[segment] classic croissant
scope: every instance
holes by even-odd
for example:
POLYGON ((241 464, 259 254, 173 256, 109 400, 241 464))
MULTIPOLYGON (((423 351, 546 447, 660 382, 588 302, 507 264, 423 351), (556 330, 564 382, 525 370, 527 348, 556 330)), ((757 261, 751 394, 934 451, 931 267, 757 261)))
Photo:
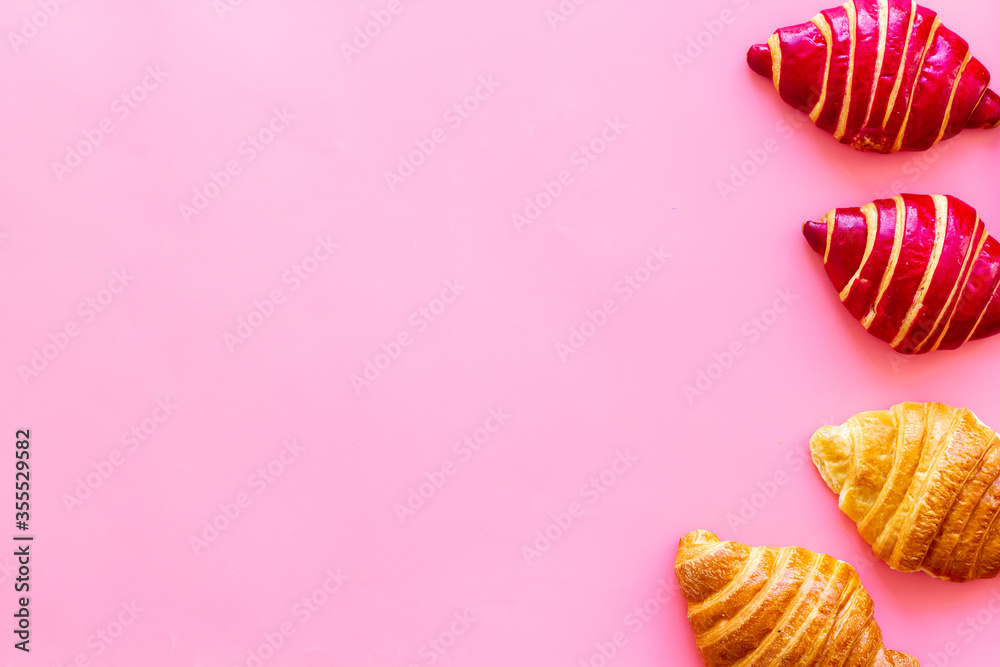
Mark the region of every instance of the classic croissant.
POLYGON ((826 272, 850 313, 872 334, 903 354, 914 354, 956 348, 969 340, 988 337, 1000 331, 1000 244, 991 237, 974 209, 952 196, 904 194, 853 208, 832 209, 817 222, 806 222, 802 230, 811 247, 823 257, 826 272))
POLYGON ((783 100, 808 114, 814 123, 841 142, 863 151, 886 153, 924 150, 966 128, 992 128, 1000 125, 1000 97, 989 89, 990 73, 970 52, 967 42, 943 25, 935 12, 907 0, 849 0, 841 6, 823 11, 806 23, 782 28, 773 33, 766 44, 753 45, 746 56, 752 70, 771 79, 783 100))
POLYGON ((971 411, 934 403, 901 403, 888 410, 859 413, 840 426, 825 426, 814 434, 810 442, 813 460, 830 489, 839 494, 839 506, 857 525, 861 537, 871 544, 875 555, 899 571, 923 570, 937 577, 958 581, 994 577, 1000 570, 1000 478, 1000 441, 994 431, 981 423, 971 411))
POLYGON ((880 629, 873 617, 873 603, 856 572, 848 563, 798 547, 752 547, 736 542, 722 542, 711 532, 697 529, 682 538, 674 569, 682 592, 689 604, 688 615, 702 659, 708 667, 739 665, 749 667, 771 665, 861 667, 920 667, 913 656, 884 648, 880 629))

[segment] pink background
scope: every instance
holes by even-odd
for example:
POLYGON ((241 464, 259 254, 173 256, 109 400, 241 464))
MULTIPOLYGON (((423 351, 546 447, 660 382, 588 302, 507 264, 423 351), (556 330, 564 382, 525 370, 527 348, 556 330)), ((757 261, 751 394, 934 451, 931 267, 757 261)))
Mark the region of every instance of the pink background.
MULTIPOLYGON (((843 309, 799 230, 803 220, 897 191, 953 194, 969 202, 1000 233, 996 172, 1000 132, 969 131, 927 155, 864 156, 805 125, 743 61, 747 46, 822 9, 796 0, 589 1, 558 22, 558 0, 475 2, 432 0, 367 3, 246 0, 223 12, 209 1, 8 0, 0 7, 4 213, 0 221, 0 279, 4 320, 0 381, 8 495, 13 493, 14 430, 32 429, 32 652, 13 650, 13 557, 0 557, 3 652, 7 665, 387 665, 699 665, 671 568, 680 536, 697 527, 755 544, 798 544, 848 560, 861 570, 889 646, 912 653, 925 665, 991 665, 1000 646, 1000 583, 955 585, 869 562, 868 549, 804 455, 808 437, 820 425, 905 400, 934 400, 972 408, 987 424, 1000 425, 996 387, 1000 340, 908 360, 866 334, 843 309), (387 25, 353 54, 343 50, 375 12, 387 25), (390 186, 385 176, 422 145, 413 173, 390 186), (511 218, 540 196, 546 208, 519 230, 511 218), (716 379, 689 401, 682 388, 710 370, 716 379), (86 154, 72 170, 53 167, 79 146, 86 154), (572 354, 563 348, 582 327, 591 336, 572 354), (421 489, 429 497, 410 514, 399 511, 421 489), (745 171, 725 198, 719 186, 745 171)), ((987 66, 1000 71, 996 3, 938 0, 934 6, 987 66)))

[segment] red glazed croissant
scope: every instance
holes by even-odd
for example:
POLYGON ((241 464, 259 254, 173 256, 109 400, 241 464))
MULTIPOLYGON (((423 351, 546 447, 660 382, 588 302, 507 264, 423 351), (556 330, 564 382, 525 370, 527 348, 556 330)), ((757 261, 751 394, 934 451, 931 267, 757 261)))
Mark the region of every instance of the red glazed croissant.
POLYGON ((988 88, 990 77, 984 66, 970 55, 968 42, 941 24, 936 13, 907 0, 849 0, 837 8, 822 11, 809 22, 779 29, 765 43, 752 46, 746 57, 753 71, 771 78, 783 101, 809 114, 813 122, 841 142, 863 151, 884 153, 925 150, 965 128, 992 128, 1000 125, 1000 97, 988 88))
POLYGON ((818 222, 805 222, 803 232, 813 250, 822 255, 826 272, 850 313, 872 334, 903 354, 915 354, 957 348, 968 340, 988 337, 1000 331, 1000 299, 997 294, 1000 283, 1000 244, 991 237, 974 209, 952 196, 906 194, 869 203, 859 208, 830 209, 818 222))
POLYGON ((880 627, 873 617, 874 605, 855 570, 846 562, 799 547, 752 547, 736 542, 723 542, 709 531, 696 530, 682 538, 674 570, 688 606, 688 616, 702 660, 709 667, 762 666, 919 667, 918 661, 908 654, 884 648, 880 627))

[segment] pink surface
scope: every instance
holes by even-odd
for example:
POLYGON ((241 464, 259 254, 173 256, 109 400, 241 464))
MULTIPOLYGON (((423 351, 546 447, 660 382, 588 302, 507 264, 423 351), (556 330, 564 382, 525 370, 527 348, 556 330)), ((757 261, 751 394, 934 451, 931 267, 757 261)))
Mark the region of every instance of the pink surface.
MULTIPOLYGON (((754 544, 798 544, 848 560, 861 570, 889 646, 910 652, 927 665, 993 665, 999 646, 1000 583, 954 585, 877 564, 805 456, 807 439, 819 425, 904 400, 934 400, 970 407, 988 424, 1000 425, 996 387, 1000 340, 920 358, 902 358, 863 331, 841 306, 799 229, 803 220, 899 190, 954 194, 976 207, 995 235, 1000 232, 996 171, 1000 132, 968 131, 926 155, 864 156, 805 124, 744 61, 747 47, 823 8, 796 1, 371 2, 8 0, 0 8, 3 31, 1 276, 4 317, 0 394, 9 455, 4 494, 13 494, 15 429, 32 430, 31 653, 13 649, 14 557, 0 557, 4 663, 15 665, 382 665, 699 665, 671 568, 680 535, 699 527, 754 544), (700 396, 683 392, 709 371, 700 396)), ((996 3, 940 0, 933 5, 987 67, 1000 72, 996 3)))

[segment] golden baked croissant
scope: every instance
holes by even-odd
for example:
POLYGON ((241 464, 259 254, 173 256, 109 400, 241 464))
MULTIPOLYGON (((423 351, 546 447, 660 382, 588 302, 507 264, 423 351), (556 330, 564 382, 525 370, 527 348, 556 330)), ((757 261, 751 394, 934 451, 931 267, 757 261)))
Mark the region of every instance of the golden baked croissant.
POLYGON ((817 222, 805 222, 803 232, 812 249, 822 256, 827 273, 845 306, 867 331, 903 354, 919 354, 938 349, 953 349, 970 340, 988 337, 1000 331, 1000 245, 989 233, 973 207, 952 196, 903 194, 859 207, 831 209, 817 222))
POLYGON ((698 529, 681 538, 675 569, 682 593, 688 602, 688 616, 701 657, 708 667, 738 665, 748 667, 774 666, 919 667, 918 661, 909 655, 884 648, 878 623, 873 618, 873 603, 853 567, 828 555, 816 553, 800 547, 752 547, 733 541, 722 542, 713 533, 698 529))
POLYGON ((777 30, 766 43, 752 46, 747 55, 748 64, 756 72, 771 79, 783 101, 807 113, 818 127, 833 134, 837 140, 863 151, 886 153, 924 150, 966 128, 992 128, 1000 124, 1000 97, 988 88, 991 75, 971 53, 967 42, 942 24, 936 13, 909 0, 849 0, 840 6, 820 12, 811 21, 777 30))
POLYGON ((899 571, 923 570, 937 577, 957 581, 994 577, 1000 570, 1000 441, 994 431, 982 424, 970 410, 953 408, 939 403, 903 403, 886 410, 866 412, 854 416, 841 426, 823 426, 810 439, 811 456, 826 484, 839 495, 839 507, 857 524, 859 533, 872 546, 874 555, 899 571))

